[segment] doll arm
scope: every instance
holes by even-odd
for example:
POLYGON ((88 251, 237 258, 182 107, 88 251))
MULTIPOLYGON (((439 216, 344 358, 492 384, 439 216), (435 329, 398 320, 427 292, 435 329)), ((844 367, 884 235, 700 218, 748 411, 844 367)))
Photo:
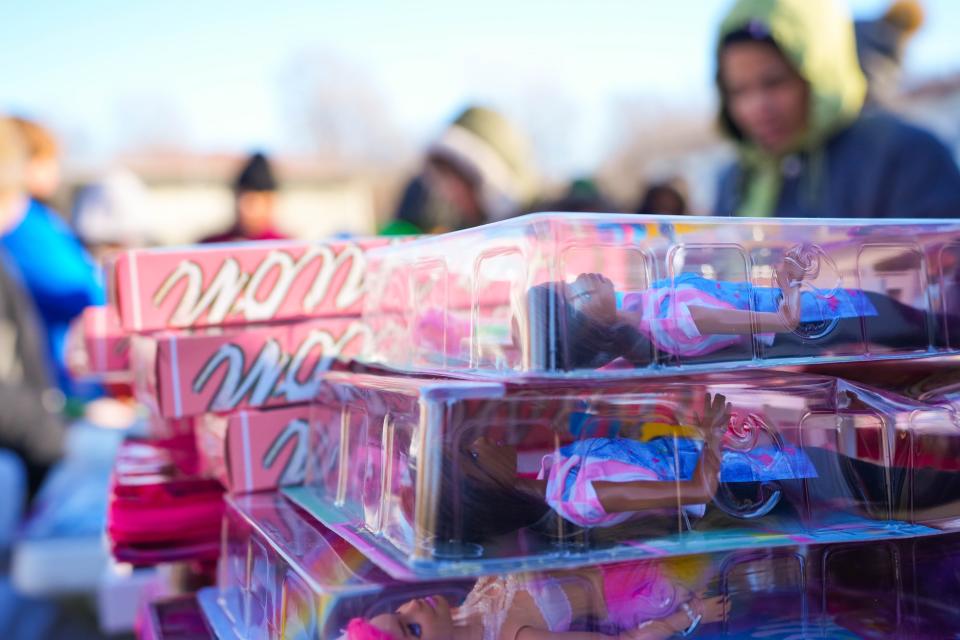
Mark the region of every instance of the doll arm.
POLYGON ((674 482, 670 481, 639 481, 625 482, 593 481, 593 487, 601 504, 607 513, 616 513, 640 511, 648 509, 673 507, 677 505, 700 504, 711 501, 716 493, 717 485, 716 481, 700 482, 696 480, 674 482))
POLYGON ((635 629, 623 631, 615 635, 610 635, 598 632, 558 632, 528 627, 523 628, 515 635, 516 640, 610 640, 614 637, 618 640, 667 640, 682 632, 691 626, 691 621, 685 610, 679 610, 662 619, 648 621, 635 629))
MULTIPOLYGON (((700 335, 751 335, 755 333, 785 333, 793 331, 797 326, 799 318, 787 304, 782 303, 783 314, 768 312, 753 312, 746 310, 719 308, 714 308, 692 305, 687 307, 700 335)), ((799 307, 799 302, 794 308, 799 307)))
POLYGON ((592 483, 598 499, 607 513, 628 512, 654 508, 669 508, 677 505, 698 504, 712 501, 718 488, 721 462, 721 443, 729 422, 730 407, 722 393, 711 397, 708 393, 706 400, 706 409, 702 417, 697 416, 696 421, 700 430, 704 433, 704 446, 690 480, 678 481, 653 481, 641 480, 628 482, 596 481, 592 483))
POLYGON ((693 305, 688 307, 692 319, 701 335, 721 334, 750 335, 754 333, 786 333, 794 331, 800 323, 800 285, 805 276, 804 270, 796 260, 788 259, 776 269, 776 280, 783 295, 778 312, 752 312, 748 310, 709 307, 693 305))

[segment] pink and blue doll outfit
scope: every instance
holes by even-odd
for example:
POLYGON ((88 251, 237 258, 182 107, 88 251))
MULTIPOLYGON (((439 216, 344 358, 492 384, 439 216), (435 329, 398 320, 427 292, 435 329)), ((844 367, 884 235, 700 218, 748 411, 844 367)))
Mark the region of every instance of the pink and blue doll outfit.
MULTIPOLYGON (((657 561, 634 561, 599 566, 606 609, 605 625, 617 630, 635 629, 644 622, 665 617, 674 612, 680 604, 676 587, 664 573, 657 561)), ((571 605, 560 580, 548 575, 526 581, 524 588, 532 598, 550 631, 559 632, 570 631, 574 618, 571 605)))
MULTIPOLYGON (((747 282, 735 282, 711 280, 693 273, 684 273, 671 280, 658 280, 645 290, 634 292, 617 292, 617 307, 624 311, 639 312, 642 319, 636 328, 660 350, 674 355, 697 356, 708 354, 742 342, 745 336, 730 334, 701 335, 689 311, 692 306, 717 309, 752 310, 756 312, 777 312, 783 295, 779 288, 754 286, 747 282)), ((876 316, 879 312, 864 291, 850 289, 837 289, 823 296, 804 290, 800 296, 800 323, 821 322, 837 319, 876 316)), ((773 344, 775 336, 768 333, 756 335, 757 339, 768 346, 773 344)))
MULTIPOLYGON (((606 513, 593 486, 593 482, 680 481, 691 480, 702 451, 703 442, 688 438, 656 438, 647 442, 623 438, 586 438, 568 445, 543 458, 538 478, 547 481, 545 496, 548 505, 565 520, 583 528, 616 526, 632 518, 634 513, 606 513)), ((781 449, 771 446, 758 446, 748 451, 723 450, 720 468, 720 481, 725 483, 760 482, 818 477, 813 464, 803 451, 787 446, 781 449)))
MULTIPOLYGON (((655 281, 648 289, 616 293, 618 309, 639 314, 641 319, 635 328, 662 352, 687 357, 707 355, 744 342, 747 336, 732 334, 701 334, 692 317, 690 307, 776 313, 779 309, 782 293, 778 287, 757 287, 749 283, 711 280, 693 273, 683 273, 675 278, 655 281)), ((883 298, 883 315, 890 318, 891 324, 909 327, 919 326, 920 319, 911 317, 918 312, 903 305, 897 305, 882 296, 855 289, 837 289, 827 293, 802 291, 800 297, 800 322, 805 323, 823 323, 835 320, 849 320, 880 315, 875 301, 883 298)), ((464 339, 470 335, 470 322, 441 310, 428 309, 417 319, 416 340, 448 358, 460 354, 464 339)), ((757 340, 769 347, 778 339, 773 333, 756 335, 757 340)))

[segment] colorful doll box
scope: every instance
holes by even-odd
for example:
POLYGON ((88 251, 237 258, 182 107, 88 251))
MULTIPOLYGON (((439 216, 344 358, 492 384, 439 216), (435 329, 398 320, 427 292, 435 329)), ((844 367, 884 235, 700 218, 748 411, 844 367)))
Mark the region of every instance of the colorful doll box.
POLYGON ((224 330, 206 329, 194 333, 164 332, 147 336, 134 336, 131 344, 136 396, 158 415, 167 418, 177 418, 211 412, 226 412, 241 408, 289 405, 309 401, 315 394, 321 373, 338 361, 352 358, 363 349, 370 332, 360 320, 345 318, 327 318, 266 326, 224 330))
POLYGON ((375 342, 365 360, 400 370, 433 373, 469 372, 497 378, 516 376, 645 376, 810 363, 927 357, 960 352, 960 223, 954 220, 897 221, 728 219, 563 213, 531 215, 371 251, 364 316, 372 328, 375 342))
POLYGON ((388 239, 370 238, 353 240, 317 242, 289 241, 226 244, 164 249, 131 250, 113 256, 108 266, 109 295, 125 330, 131 332, 145 332, 166 329, 268 322, 305 318, 354 316, 360 313, 364 295, 367 249, 390 243, 388 239))
POLYGON ((596 380, 586 386, 574 380, 546 380, 512 383, 331 372, 326 374, 315 404, 321 412, 311 423, 316 432, 306 485, 283 491, 401 580, 517 571, 529 567, 575 567, 593 563, 764 545, 929 535, 955 525, 960 512, 960 476, 949 471, 918 467, 914 452, 917 439, 951 421, 950 411, 825 376, 749 372, 642 381, 596 380))
POLYGON ((108 306, 91 306, 84 309, 82 316, 83 334, 89 372, 95 374, 125 374, 130 372, 129 351, 129 335, 123 330, 115 309, 108 306))
POLYGON ((204 471, 220 480, 229 493, 241 493, 266 490, 303 483, 310 447, 310 405, 260 410, 243 410, 226 415, 208 414, 198 419, 197 442, 204 471))
POLYGON ((253 494, 228 498, 218 588, 201 592, 199 598, 208 621, 221 638, 243 638, 325 640, 381 637, 371 627, 376 617, 398 637, 415 637, 419 627, 401 633, 393 624, 422 619, 389 617, 399 610, 412 611, 428 606, 437 627, 450 629, 458 636, 503 639, 517 637, 504 623, 506 617, 535 631, 590 633, 590 637, 613 638, 649 623, 656 637, 730 638, 735 637, 798 638, 810 634, 839 639, 863 637, 947 637, 957 625, 960 611, 942 604, 960 593, 956 569, 960 556, 957 535, 931 537, 914 546, 910 540, 875 544, 795 545, 774 549, 756 548, 615 563, 561 571, 540 570, 453 581, 399 582, 385 575, 368 559, 276 494, 253 494))

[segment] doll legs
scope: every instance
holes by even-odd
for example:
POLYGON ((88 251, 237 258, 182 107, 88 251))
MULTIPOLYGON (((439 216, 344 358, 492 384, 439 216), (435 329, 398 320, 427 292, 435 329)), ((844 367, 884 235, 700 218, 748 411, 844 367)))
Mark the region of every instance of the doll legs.
POLYGON ((771 347, 763 347, 763 356, 767 358, 792 357, 815 357, 829 351, 864 344, 874 348, 879 347, 901 351, 922 351, 931 346, 943 348, 948 345, 944 336, 951 335, 960 338, 960 318, 951 315, 945 318, 940 314, 931 314, 899 302, 885 295, 867 291, 865 295, 877 310, 877 315, 861 317, 841 318, 827 334, 818 338, 805 338, 795 333, 777 334, 771 347))
POLYGON ((872 513, 883 515, 890 504, 895 518, 905 520, 919 520, 949 517, 960 517, 960 472, 944 471, 928 468, 885 467, 872 462, 850 457, 823 448, 809 447, 803 450, 814 464, 818 477, 806 481, 807 495, 814 503, 845 500, 872 513))

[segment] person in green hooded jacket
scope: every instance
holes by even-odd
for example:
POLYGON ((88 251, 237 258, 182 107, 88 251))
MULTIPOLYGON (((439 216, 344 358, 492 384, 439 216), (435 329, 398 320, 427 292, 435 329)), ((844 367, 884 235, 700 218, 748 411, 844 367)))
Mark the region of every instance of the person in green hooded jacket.
POLYGON ((857 59, 853 23, 837 0, 738 0, 722 22, 717 49, 717 83, 721 98, 720 119, 722 131, 737 144, 737 161, 721 175, 714 211, 716 215, 797 217, 886 218, 932 218, 960 216, 960 172, 948 149, 932 134, 881 110, 863 110, 867 85, 857 59))

